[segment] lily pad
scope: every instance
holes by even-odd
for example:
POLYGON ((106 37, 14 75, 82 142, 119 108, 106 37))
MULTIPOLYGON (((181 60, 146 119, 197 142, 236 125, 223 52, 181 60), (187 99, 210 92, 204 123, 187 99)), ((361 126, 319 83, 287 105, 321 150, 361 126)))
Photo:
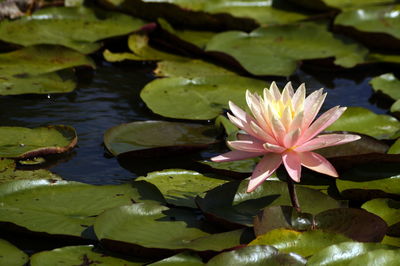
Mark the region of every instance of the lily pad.
POLYGON ((381 6, 367 6, 360 8, 349 9, 342 12, 335 18, 334 24, 344 26, 349 26, 354 28, 362 32, 380 33, 384 33, 394 37, 395 38, 400 39, 400 15, 399 13, 400 5, 385 5, 381 6))
POLYGON ((245 69, 252 74, 257 75, 290 76, 296 70, 298 63, 302 60, 335 57, 335 64, 347 68, 352 67, 360 63, 364 62, 364 58, 368 51, 363 47, 356 43, 348 41, 344 42, 326 30, 326 25, 311 23, 303 23, 296 25, 291 25, 267 27, 261 27, 249 33, 237 31, 224 32, 214 36, 207 45, 206 51, 211 52, 218 52, 226 54, 232 57, 245 69))
POLYGON ((75 265, 101 265, 124 266, 139 266, 143 265, 147 261, 143 260, 136 259, 136 262, 132 261, 129 261, 115 257, 109 256, 105 254, 99 253, 93 250, 93 246, 89 245, 87 246, 69 246, 55 249, 48 251, 43 251, 32 255, 30 263, 31 266, 52 266, 75 265))
POLYGON ((228 107, 228 101, 230 100, 242 107, 246 106, 244 94, 246 90, 261 93, 263 88, 267 86, 266 82, 254 79, 238 76, 208 76, 192 78, 177 77, 173 77, 154 80, 145 86, 140 95, 143 100, 152 111, 163 116, 173 118, 200 120, 212 119, 221 114, 223 109, 228 107))
POLYGON ((171 250, 180 249, 202 251, 210 250, 213 251, 220 251, 243 244, 241 240, 246 231, 242 230, 238 230, 215 234, 211 234, 201 229, 201 221, 198 220, 197 214, 189 210, 168 208, 154 203, 139 203, 128 206, 123 206, 107 210, 96 219, 94 226, 95 232, 98 238, 106 245, 108 240, 115 241, 151 249, 171 250))
POLYGON ((205 265, 202 261, 202 260, 196 253, 192 252, 184 252, 167 258, 157 262, 149 264, 149 266, 201 266, 205 265))
POLYGON ((0 239, 0 265, 15 266, 22 266, 26 264, 29 260, 29 259, 28 255, 7 241, 3 239, 0 239))
POLYGON ((99 40, 111 37, 123 35, 130 33, 145 25, 144 21, 124 14, 113 12, 92 9, 84 7, 52 7, 39 10, 30 15, 16 20, 4 20, 0 22, 0 40, 25 46, 41 44, 47 44, 62 45, 86 54, 93 52, 100 48, 101 44, 95 42, 99 40), (35 38, 30 37, 35 35, 35 38))
POLYGON ((106 131, 104 137, 104 143, 108 150, 115 156, 128 153, 132 155, 135 154, 144 156, 148 155, 152 157, 156 154, 171 154, 171 152, 180 152, 206 148, 207 146, 216 142, 216 129, 212 126, 195 124, 161 121, 141 121, 118 125, 111 128, 106 131))
POLYGON ((199 173, 198 172, 180 169, 169 169, 167 170, 149 173, 146 177, 140 177, 134 180, 140 181, 141 180, 154 184, 161 192, 168 203, 177 206, 182 206, 196 208, 194 197, 202 195, 207 191, 215 187, 223 184, 227 182, 226 180, 218 179, 205 176, 199 173))
POLYGON ((0 160, 0 183, 11 182, 9 181, 24 179, 32 180, 33 179, 42 179, 55 180, 59 180, 63 179, 60 176, 56 175, 45 169, 31 170, 15 170, 16 164, 15 162, 16 161, 2 158, 0 160))
MULTIPOLYGON (((317 266, 321 265, 330 266, 338 265, 345 266, 350 265, 354 260, 363 255, 375 250, 392 250, 396 248, 390 246, 378 243, 366 243, 348 242, 344 242, 338 244, 332 245, 325 248, 316 253, 308 260, 307 265, 313 266, 317 266)), ((369 265, 370 261, 365 265, 369 265)))
POLYGON ((387 153, 390 154, 400 154, 400 138, 396 140, 394 144, 390 147, 387 153))
POLYGON ((320 230, 301 232, 285 229, 276 229, 271 231, 266 234, 258 236, 256 239, 249 243, 249 246, 258 245, 271 245, 278 249, 281 252, 293 252, 305 257, 310 256, 318 252, 324 248, 331 245, 350 241, 347 237, 339 234, 327 232, 320 230))
MULTIPOLYGON (((288 193, 286 182, 274 181, 265 182, 251 194, 246 192, 248 180, 240 182, 230 182, 215 188, 206 193, 204 198, 197 197, 196 201, 200 209, 205 213, 207 217, 223 224, 234 226, 253 226, 253 218, 263 207, 271 206, 290 205, 291 203, 288 193)), ((340 207, 340 203, 332 198, 316 190, 304 187, 296 186, 296 190, 299 198, 299 202, 304 211, 315 214, 325 210, 340 207)))
MULTIPOLYGON (((400 80, 398 80, 392 73, 388 73, 382 75, 378 77, 373 78, 370 82, 375 92, 381 92, 396 101, 400 100, 400 80)), ((395 107, 398 105, 392 105, 391 109, 392 113, 400 110, 395 107)))
POLYGON ((263 245, 253 245, 255 246, 250 246, 231 251, 224 252, 212 258, 206 265, 209 266, 232 265, 241 266, 251 266, 274 265, 294 265, 292 266, 306 265, 307 260, 299 255, 292 253, 287 254, 279 252, 278 249, 271 246, 263 245))
POLYGON ((275 206, 265 208, 254 218, 254 230, 257 236, 265 234, 274 229, 281 228, 292 229, 300 231, 308 231, 321 229, 325 231, 344 235, 356 241, 365 242, 380 242, 384 237, 387 231, 388 226, 384 220, 378 216, 367 211, 353 208, 342 208, 330 209, 314 215, 298 212, 291 206, 275 206))
POLYGON ((367 135, 374 137, 378 139, 390 139, 394 137, 396 132, 400 129, 400 122, 395 118, 391 116, 387 115, 378 115, 371 111, 367 109, 360 107, 348 107, 344 114, 330 126, 325 130, 330 131, 347 131, 359 133, 367 135))
POLYGON ((118 185, 113 185, 97 186, 74 182, 47 180, 39 179, 41 180, 20 180, 3 184, 0 185, 0 203, 2 207, 0 210, 0 222, 9 222, 25 228, 31 231, 60 235, 66 235, 87 238, 93 238, 87 231, 89 227, 94 223, 95 217, 108 208, 131 204, 138 201, 150 200, 163 201, 162 197, 154 187, 141 183, 118 185), (150 198, 143 199, 141 194, 152 195, 150 198))
POLYGON ((400 260, 400 252, 397 250, 385 250, 380 249, 376 250, 373 250, 361 255, 354 259, 348 264, 349 266, 368 265, 396 266, 400 260))
POLYGON ((108 50, 104 51, 103 55, 106 60, 110 62, 118 62, 126 60, 145 61, 170 60, 184 61, 189 59, 184 57, 161 51, 152 47, 148 45, 149 40, 148 36, 144 34, 133 34, 129 36, 128 43, 129 49, 134 53, 113 53, 108 50))
POLYGON ((256 158, 252 158, 243 160, 228 162, 215 162, 204 160, 199 162, 210 167, 215 170, 220 171, 225 171, 241 173, 251 173, 254 169, 254 168, 259 161, 259 158, 255 157, 256 158))
POLYGON ((73 148, 77 142, 77 137, 75 129, 69 126, 57 125, 52 126, 40 127, 31 129, 22 127, 0 127, 0 136, 1 134, 0 143, 0 157, 13 158, 24 158, 50 154, 54 154, 66 152, 73 148))
POLYGON ((374 199, 372 200, 367 202, 362 205, 362 208, 366 210, 379 216, 386 221, 389 226, 400 222, 400 201, 396 201, 391 199, 374 199))
POLYGON ((351 199, 362 200, 362 199, 367 200, 373 198, 377 198, 390 195, 400 194, 400 184, 399 180, 400 176, 400 172, 399 165, 394 163, 369 163, 371 164, 357 166, 344 172, 341 176, 341 178, 336 180, 336 184, 338 189, 342 194, 344 196, 351 199))

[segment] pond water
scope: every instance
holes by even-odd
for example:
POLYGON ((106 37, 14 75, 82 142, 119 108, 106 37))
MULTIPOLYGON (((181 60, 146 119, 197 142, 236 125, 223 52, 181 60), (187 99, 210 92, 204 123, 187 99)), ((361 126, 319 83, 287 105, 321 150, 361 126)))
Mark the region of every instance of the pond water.
MULTIPOLYGON (((95 71, 84 70, 80 72, 79 86, 73 93, 61 95, 0 97, 0 120, 3 126, 12 126, 35 127, 54 124, 61 124, 73 126, 77 131, 79 140, 78 145, 70 155, 59 158, 56 164, 50 167, 50 170, 68 180, 78 181, 93 184, 114 184, 126 182, 132 178, 157 168, 157 163, 152 160, 147 161, 147 167, 143 170, 142 162, 135 163, 135 158, 129 164, 130 171, 124 169, 115 158, 108 156, 103 146, 103 133, 109 128, 118 124, 141 120, 156 119, 166 119, 153 114, 145 106, 139 96, 140 91, 146 83, 153 79, 152 70, 156 64, 136 62, 114 65, 107 63, 99 62, 95 71)), ((369 77, 377 74, 372 72, 383 72, 373 68, 361 71, 355 71, 344 73, 314 69, 300 70, 291 78, 294 86, 298 86, 301 82, 305 82, 309 93, 310 91, 324 87, 329 94, 323 108, 325 110, 336 105, 365 107, 377 113, 385 113, 387 109, 382 109, 371 102, 372 88, 368 85, 369 77)), ((281 85, 286 82, 282 80, 281 85)))

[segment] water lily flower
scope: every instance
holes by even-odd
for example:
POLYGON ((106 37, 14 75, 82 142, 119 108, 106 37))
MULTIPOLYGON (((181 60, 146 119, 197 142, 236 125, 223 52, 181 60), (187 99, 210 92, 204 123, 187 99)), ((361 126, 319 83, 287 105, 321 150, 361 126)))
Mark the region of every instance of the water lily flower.
POLYGON ((311 151, 330 146, 338 145, 358 140, 360 136, 348 134, 319 134, 340 117, 347 108, 337 106, 332 108, 315 119, 326 97, 322 89, 315 91, 305 98, 306 91, 304 83, 294 92, 290 81, 285 87, 281 93, 274 81, 268 89, 264 89, 263 97, 246 91, 246 101, 252 115, 248 114, 232 102, 228 102, 232 114, 228 114, 230 121, 244 132, 237 135, 237 140, 227 142, 233 151, 211 158, 215 162, 222 162, 239 160, 264 155, 255 168, 250 179, 247 192, 251 192, 275 172, 278 167, 283 163, 291 179, 300 183, 301 173, 301 166, 334 177, 338 177, 336 170, 322 155, 311 151))

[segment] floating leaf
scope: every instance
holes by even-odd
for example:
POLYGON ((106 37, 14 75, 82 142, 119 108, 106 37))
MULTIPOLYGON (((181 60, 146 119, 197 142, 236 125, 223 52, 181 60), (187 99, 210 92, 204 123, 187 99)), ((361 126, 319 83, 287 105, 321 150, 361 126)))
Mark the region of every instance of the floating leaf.
POLYGON ((221 114, 223 108, 228 108, 228 101, 230 100, 242 107, 246 105, 244 96, 246 90, 261 93, 263 88, 267 86, 266 82, 254 79, 238 76, 208 76, 192 78, 174 77, 155 80, 146 85, 141 92, 140 96, 146 104, 153 112, 166 117, 186 119, 201 120, 212 119, 221 114))
MULTIPOLYGON (((370 82, 375 92, 381 92, 386 95, 387 95, 395 101, 400 100, 400 80, 398 80, 392 73, 388 73, 382 75, 378 77, 373 78, 370 82)), ((391 107, 392 112, 398 111, 400 110, 396 108, 396 104, 391 107)))
POLYGON ((265 208, 254 218, 254 230, 257 236, 265 234, 274 229, 281 228, 292 229, 300 231, 307 231, 320 229, 325 231, 344 235, 356 241, 365 242, 380 242, 385 236, 388 227, 384 220, 378 216, 363 210, 352 208, 342 208, 330 209, 317 214, 314 216, 308 213, 303 213, 297 212, 292 206, 275 206, 265 208))
POLYGON ((157 153, 162 154, 171 154, 172 151, 187 151, 204 148, 216 142, 216 129, 212 126, 195 124, 161 121, 141 121, 118 125, 111 128, 106 131, 104 137, 104 143, 108 150, 115 156, 128 153, 146 156, 146 154, 152 157, 157 153))
POLYGON ((149 264, 149 266, 201 266, 205 265, 202 261, 202 260, 196 253, 188 252, 184 252, 167 258, 157 262, 149 264))
POLYGON ((385 250, 379 249, 377 250, 373 250, 366 253, 355 258, 348 264, 349 266, 368 265, 390 266, 396 266, 400 260, 400 252, 397 250, 385 250))
POLYGON ((26 264, 29 260, 29 259, 28 255, 7 241, 3 239, 0 239, 0 265, 9 266, 22 266, 26 264))
POLYGON ((394 144, 390 147, 387 153, 390 154, 400 154, 400 138, 396 140, 394 144))
POLYGON ((75 129, 69 126, 56 125, 54 126, 40 127, 31 129, 22 127, 0 127, 0 157, 15 158, 24 158, 50 154, 63 153, 73 148, 77 142, 77 137, 75 129))
POLYGON ((145 24, 142 20, 126 15, 120 13, 98 10, 82 7, 51 7, 36 11, 32 15, 23 17, 17 20, 4 20, 0 22, 0 40, 25 46, 29 46, 39 44, 49 44, 62 45, 73 49, 83 53, 91 53, 98 49, 101 45, 95 42, 102 39, 128 34, 138 29, 145 24))
POLYGON ((75 182, 42 180, 20 180, 3 184, 0 185, 0 221, 3 222, 9 222, 36 232, 44 232, 49 234, 66 235, 88 238, 93 237, 85 231, 93 224, 95 217, 107 209, 118 206, 132 204, 132 201, 155 200, 162 201, 162 196, 151 186, 144 184, 135 184, 96 186, 75 182), (151 198, 142 199, 142 194, 152 194, 151 198))
POLYGON ((399 129, 400 131, 400 122, 396 118, 386 115, 378 115, 367 109, 360 107, 348 107, 344 114, 330 126, 325 130, 332 131, 349 131, 363 134, 368 135, 374 137, 378 139, 388 139, 392 138, 399 129))
MULTIPOLYGON (((221 223, 236 226, 252 226, 253 222, 253 218, 263 207, 271 206, 290 205, 291 203, 288 193, 286 182, 274 181, 265 182, 251 194, 246 192, 248 180, 240 182, 230 182, 215 188, 206 193, 205 198, 197 198, 196 201, 200 209, 205 213, 207 217, 217 221, 221 223)), ((309 188, 297 186, 296 190, 299 198, 299 202, 305 212, 318 213, 324 210, 340 207, 339 202, 320 192, 309 188)))
MULTIPOLYGON (((332 245, 325 248, 316 253, 308 260, 307 265, 313 266, 326 265, 324 266, 344 265, 342 266, 349 265, 357 258, 372 251, 377 250, 391 250, 395 248, 390 246, 377 243, 366 243, 348 242, 344 242, 338 244, 332 245)), ((371 265, 369 260, 366 265, 371 265)))
POLYGON ((257 245, 271 245, 278 249, 281 252, 294 252, 302 256, 306 257, 314 254, 318 252, 324 248, 331 245, 349 241, 351 240, 342 235, 333 233, 325 232, 321 230, 307 231, 303 233, 291 230, 285 229, 276 229, 271 231, 266 234, 259 236, 256 239, 249 243, 250 246, 257 245))
POLYGON ((340 179, 335 180, 338 189, 345 197, 358 200, 363 199, 369 199, 378 197, 387 196, 386 194, 400 194, 400 183, 399 181, 400 177, 399 173, 400 173, 399 165, 392 163, 369 163, 371 164, 357 166, 350 169, 342 174, 340 179))
POLYGON ((148 42, 149 40, 147 35, 139 34, 133 34, 129 36, 128 43, 130 50, 134 53, 113 53, 107 50, 104 51, 103 55, 107 61, 112 62, 118 62, 126 60, 145 61, 170 60, 174 60, 183 61, 189 59, 178 55, 172 54, 158 50, 149 46, 148 42))
POLYGON ((203 195, 203 193, 215 187, 223 184, 227 182, 226 180, 218 179, 205 176, 199 173, 198 172, 180 169, 170 169, 166 170, 149 173, 146 177, 140 177, 134 180, 140 181, 141 180, 154 184, 161 192, 168 203, 178 206, 182 206, 196 208, 196 205, 193 199, 197 196, 203 195))
POLYGON ((219 170, 232 172, 245 173, 251 173, 254 169, 254 168, 259 161, 260 159, 257 157, 248 159, 229 162, 221 162, 203 161, 199 162, 201 163, 209 166, 215 170, 219 170))
POLYGON ((94 251, 93 246, 89 245, 87 246, 70 246, 59 248, 53 250, 47 251, 43 251, 32 255, 30 263, 31 266, 51 266, 74 265, 96 265, 103 264, 101 265, 124 266, 139 266, 143 265, 147 261, 143 260, 136 259, 136 262, 124 260, 119 258, 113 257, 100 253, 94 251))
POLYGON ((94 229, 97 236, 106 246, 108 240, 121 242, 146 248, 167 250, 182 249, 201 251, 211 250, 214 251, 219 251, 242 244, 241 240, 246 231, 238 230, 223 233, 211 234, 201 229, 201 221, 198 220, 197 214, 189 210, 168 208, 154 203, 139 203, 128 206, 123 206, 107 210, 96 219, 94 229))
POLYGON ((242 67, 252 74, 260 75, 290 76, 295 70, 300 60, 336 57, 335 64, 345 67, 352 67, 364 61, 367 50, 356 43, 346 42, 342 41, 327 31, 326 26, 313 23, 302 23, 304 24, 267 27, 259 28, 250 33, 235 31, 224 32, 214 36, 207 45, 206 51, 224 53, 232 57, 242 65, 242 67))
POLYGON ((56 175, 45 169, 31 170, 16 170, 15 168, 16 166, 15 161, 7 159, 1 158, 0 161, 0 183, 3 183, 15 180, 26 179, 32 180, 33 179, 42 179, 55 180, 59 180, 63 179, 60 176, 56 175))
POLYGON ((398 11, 400 9, 400 5, 385 5, 381 6, 377 6, 368 6, 361 8, 348 9, 340 13, 335 19, 334 24, 344 26, 349 26, 363 32, 380 33, 384 33, 392 36, 400 40, 400 15, 398 11))
POLYGON ((367 202, 362 205, 362 208, 366 210, 379 216, 386 221, 389 226, 390 226, 396 223, 400 222, 400 202, 390 199, 374 199, 372 200, 367 202))
POLYGON ((292 266, 306 265, 307 260, 297 254, 291 253, 288 254, 279 252, 278 249, 271 246, 261 245, 254 245, 227 252, 224 252, 212 258, 206 265, 209 266, 232 265, 254 266, 271 265, 294 265, 292 266))

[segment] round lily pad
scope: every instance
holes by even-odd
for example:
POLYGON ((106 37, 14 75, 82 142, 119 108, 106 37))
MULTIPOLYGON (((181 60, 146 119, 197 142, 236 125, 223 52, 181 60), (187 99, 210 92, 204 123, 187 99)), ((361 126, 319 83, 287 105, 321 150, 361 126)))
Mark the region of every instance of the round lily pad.
MULTIPOLYGON (((291 205, 286 182, 274 181, 265 182, 251 194, 246 192, 248 180, 240 182, 230 182, 210 190, 203 198, 198 197, 196 201, 200 209, 210 218, 224 224, 239 226, 253 226, 253 217, 263 208, 268 206, 291 205)), ((319 191, 304 187, 296 186, 296 190, 298 195, 299 201, 303 211, 315 214, 328 209, 340 207, 340 203, 327 195, 319 191)))
POLYGON ((196 208, 194 198, 215 187, 223 184, 227 182, 226 180, 218 179, 205 176, 199 173, 198 172, 180 169, 169 169, 150 173, 145 177, 140 177, 134 180, 140 181, 141 180, 154 184, 161 192, 168 203, 178 206, 182 206, 196 208))
POLYGON ((202 260, 196 253, 192 252, 184 252, 178 254, 153 263, 149 264, 149 266, 202 266, 206 265, 202 262, 202 260))
POLYGON ((292 253, 287 254, 279 252, 278 250, 272 246, 262 245, 253 245, 255 246, 250 246, 231 251, 224 252, 212 258, 206 265, 209 266, 232 265, 243 266, 251 266, 274 265, 291 265, 295 266, 306 265, 307 260, 299 255, 292 253))
POLYGON ((99 265, 122 266, 141 266, 148 261, 137 259, 136 258, 136 262, 132 261, 129 261, 97 252, 93 250, 93 246, 90 245, 86 246, 69 246, 55 249, 48 251, 43 251, 35 254, 31 256, 30 266, 54 266, 77 265, 99 265))
POLYGON ((400 201, 396 201, 391 199, 374 199, 372 200, 367 202, 362 205, 362 208, 366 210, 379 216, 386 221, 389 226, 400 222, 400 201))
POLYGON ((0 40, 26 46, 30 46, 38 44, 45 44, 62 45, 73 49, 83 53, 91 53, 98 49, 101 45, 95 42, 99 40, 115 36, 125 35, 138 29, 146 23, 141 20, 121 13, 98 10, 87 8, 83 7, 52 7, 39 10, 28 16, 15 20, 5 20, 1 22, 0 33, 0 40), (35 38, 30 37, 35 35, 35 38))
POLYGON ((73 148, 77 142, 77 137, 75 129, 69 126, 59 125, 53 125, 55 126, 40 127, 31 129, 22 127, 0 127, 0 157, 13 158, 23 158, 53 154, 66 152, 73 148))
POLYGON ((392 266, 396 266, 400 260, 400 254, 399 250, 391 250, 379 249, 377 250, 373 250, 366 253, 355 258, 348 264, 349 266, 368 265, 392 266))
POLYGON ((377 250, 392 250, 396 248, 390 246, 378 243, 366 243, 348 242, 344 242, 338 244, 332 245, 325 248, 316 253, 308 260, 307 265, 314 266, 324 265, 328 266, 341 265, 349 265, 355 259, 362 255, 367 254, 372 251, 377 250))
POLYGON ((325 130, 330 131, 347 131, 359 133, 367 135, 374 137, 378 139, 388 139, 392 138, 399 129, 400 131, 400 122, 395 118, 391 116, 387 115, 379 115, 367 109, 360 107, 348 107, 344 114, 330 126, 325 130))
MULTIPOLYGON (((169 208, 153 203, 139 203, 128 206, 123 206, 107 210, 97 218, 94 225, 94 229, 97 237, 106 245, 108 240, 114 241, 108 245, 110 248, 117 245, 115 241, 136 246, 140 246, 149 249, 167 250, 184 249, 200 251, 212 250, 213 251, 221 251, 242 244, 241 240, 245 231, 241 230, 230 231, 223 233, 211 234, 201 229, 202 222, 198 219, 197 214, 190 210, 169 208)), ((210 226, 204 228, 210 229, 210 226)))
MULTIPOLYGON (((373 78, 370 82, 375 92, 380 92, 388 96, 397 102, 400 98, 400 80, 396 78, 393 74, 394 73, 387 73, 380 76, 373 78)), ((393 104, 391 108, 392 113, 400 110, 396 108, 397 104, 393 104)))
POLYGON ((255 92, 262 93, 262 89, 267 86, 266 82, 254 79, 237 76, 226 75, 228 76, 208 76, 192 78, 176 77, 172 77, 154 80, 145 86, 140 95, 143 100, 146 104, 153 112, 166 117, 186 119, 203 120, 212 119, 221 114, 224 108, 228 109, 228 101, 232 101, 244 108, 245 104, 245 91, 248 90, 255 92))
POLYGON ((22 266, 26 264, 29 260, 29 259, 28 255, 7 241, 3 239, 0 239, 0 265, 9 266, 22 266))
POLYGON ((56 175, 45 169, 31 170, 18 170, 14 168, 16 168, 16 164, 14 160, 0 158, 0 183, 11 182, 9 181, 24 179, 32 180, 33 179, 42 179, 55 180, 59 180, 63 179, 60 176, 56 175))
POLYGON ((361 46, 353 42, 345 42, 337 38, 325 28, 327 26, 314 23, 303 23, 296 25, 292 25, 265 27, 259 28, 249 33, 237 31, 230 31, 221 33, 214 36, 207 45, 206 51, 211 52, 219 52, 224 53, 234 58, 245 69, 252 74, 259 75, 289 76, 295 71, 300 60, 336 57, 335 64, 345 67, 352 67, 359 63, 364 62, 364 57, 367 53, 367 50, 361 46))
POLYGON ((393 143, 392 147, 391 145, 387 153, 390 154, 400 154, 400 138, 396 140, 395 143, 393 143))
POLYGON ((112 154, 116 156, 126 153, 147 156, 145 155, 155 156, 155 154, 171 154, 171 152, 179 152, 204 148, 216 142, 216 137, 217 133, 213 126, 195 124, 160 121, 141 121, 118 125, 111 128, 106 131, 104 137, 104 142, 106 147, 112 154))
POLYGON ((275 229, 263 235, 258 236, 256 239, 249 243, 249 246, 258 245, 271 245, 278 249, 281 252, 293 252, 305 257, 312 255, 318 252, 324 248, 331 245, 350 241, 348 238, 340 234, 325 232, 321 230, 308 231, 304 232, 300 232, 292 230, 284 229, 275 229))
POLYGON ((132 204, 132 202, 143 201, 142 193, 146 193, 152 197, 145 199, 163 201, 162 197, 154 187, 143 184, 134 184, 97 186, 74 182, 47 180, 40 179, 38 180, 21 180, 5 183, 0 185, 0 203, 2 207, 0 210, 0 221, 12 223, 25 228, 31 231, 49 233, 47 234, 67 235, 86 238, 90 238, 94 237, 87 232, 89 227, 93 224, 95 217, 107 209, 118 206, 132 204))

